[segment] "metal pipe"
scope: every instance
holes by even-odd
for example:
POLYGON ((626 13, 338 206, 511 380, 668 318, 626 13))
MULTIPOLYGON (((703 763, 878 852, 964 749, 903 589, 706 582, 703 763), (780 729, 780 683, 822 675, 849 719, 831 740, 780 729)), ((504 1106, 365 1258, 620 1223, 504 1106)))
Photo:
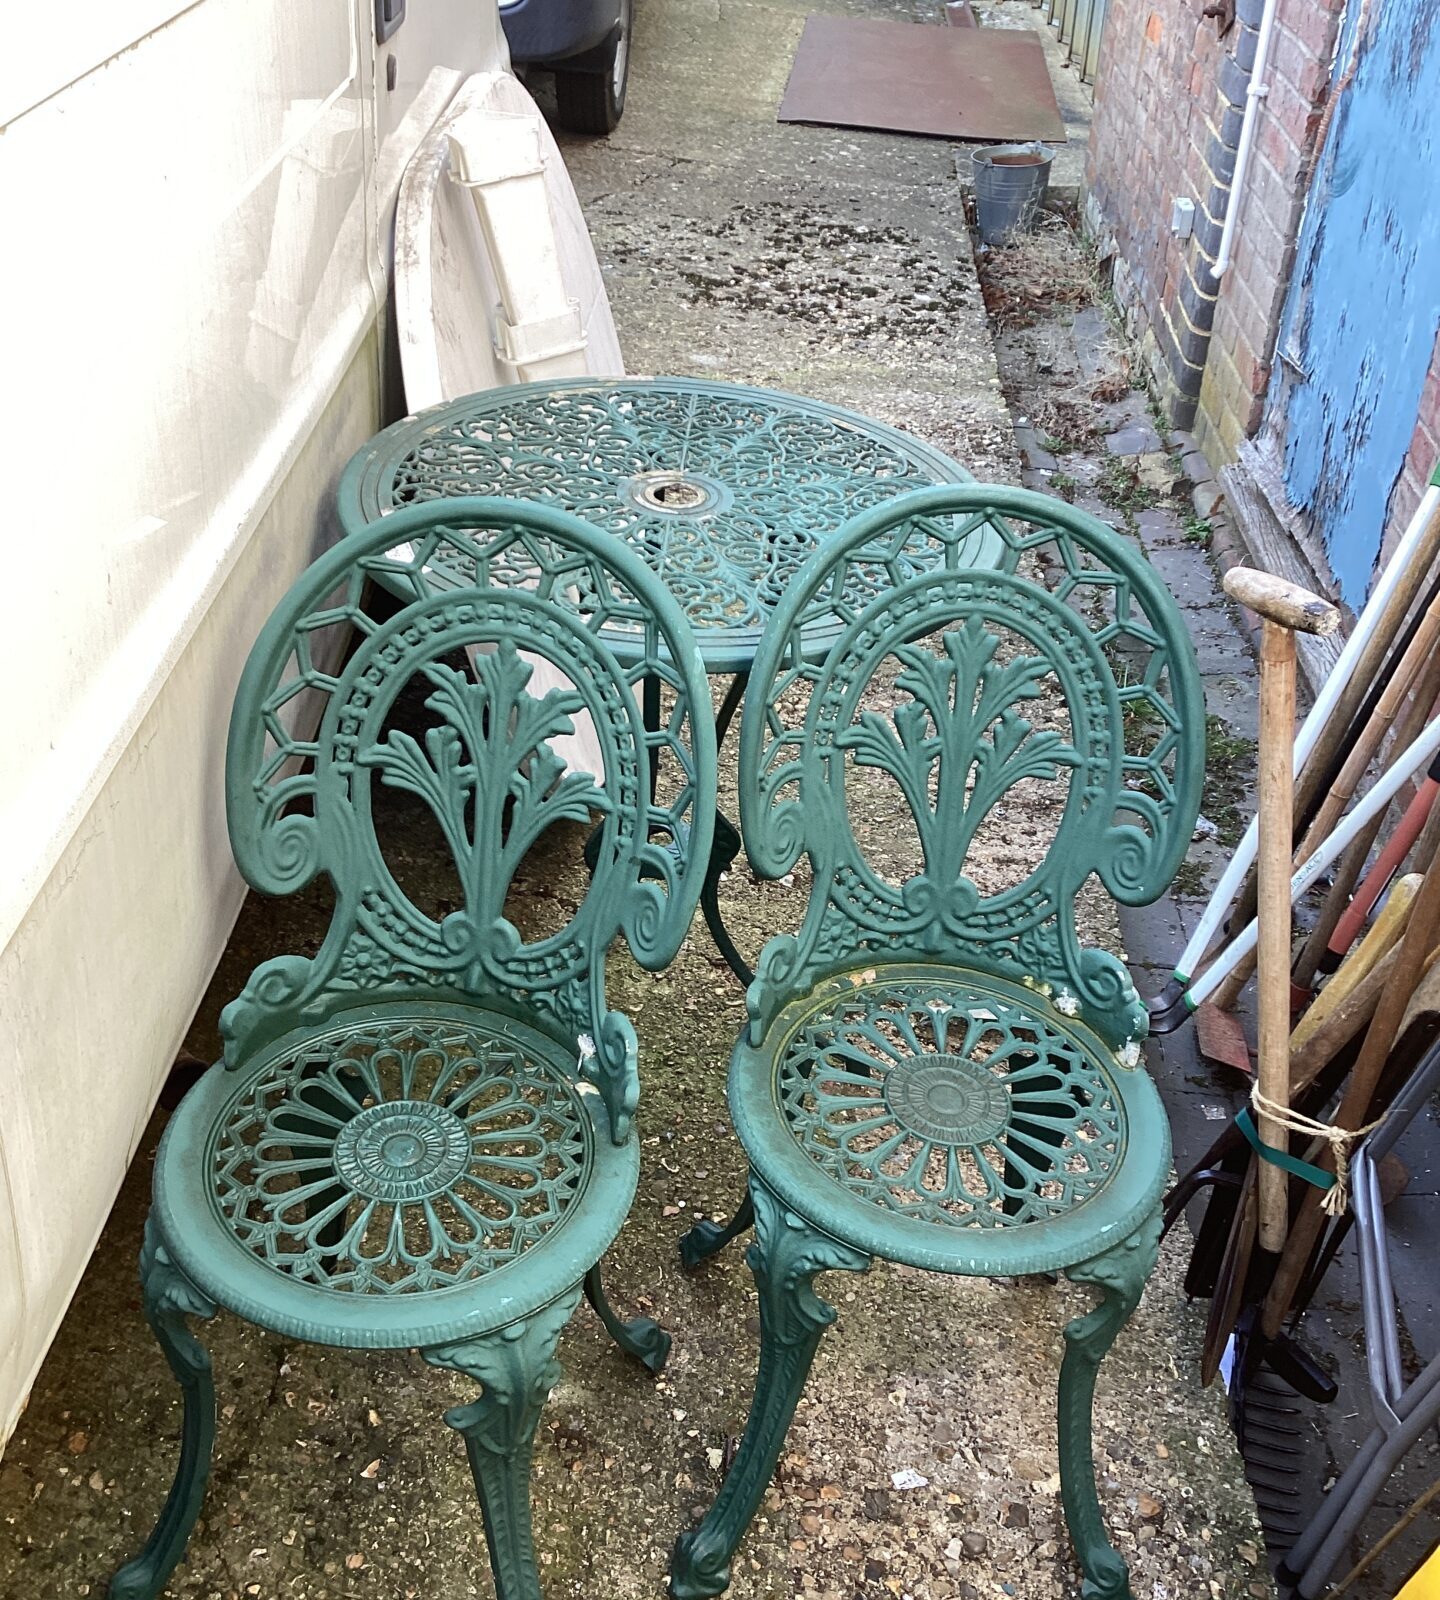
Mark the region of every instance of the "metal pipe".
POLYGON ((1255 144, 1261 102, 1268 96, 1269 86, 1265 78, 1278 8, 1278 0, 1265 0, 1257 37, 1256 52, 1247 87, 1244 113, 1219 249, 1211 270, 1217 280, 1223 277, 1231 265, 1236 234, 1243 203, 1246 182, 1255 144))
MULTIPOLYGON (((1331 713, 1348 684, 1353 667, 1370 640, 1432 517, 1440 512, 1440 465, 1393 554, 1382 572, 1332 672, 1327 677, 1297 735, 1295 746, 1295 770, 1297 775, 1316 744, 1331 713)), ((1207 950, 1256 855, 1259 827, 1253 817, 1176 966, 1174 977, 1183 986, 1189 983, 1194 968, 1207 950)))

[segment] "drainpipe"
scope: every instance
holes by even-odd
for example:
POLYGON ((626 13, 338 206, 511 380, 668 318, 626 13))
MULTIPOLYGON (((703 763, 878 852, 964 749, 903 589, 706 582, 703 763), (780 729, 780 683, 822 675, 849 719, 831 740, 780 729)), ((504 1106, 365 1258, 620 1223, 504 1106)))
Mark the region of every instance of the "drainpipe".
POLYGON ((1268 59, 1278 8, 1278 0, 1266 0, 1257 34, 1255 56, 1251 69, 1242 124, 1231 183, 1231 195, 1226 211, 1218 254, 1210 270, 1214 278, 1221 280, 1231 265, 1249 167, 1253 154, 1261 103, 1268 94, 1269 85, 1265 80, 1268 67, 1268 59))

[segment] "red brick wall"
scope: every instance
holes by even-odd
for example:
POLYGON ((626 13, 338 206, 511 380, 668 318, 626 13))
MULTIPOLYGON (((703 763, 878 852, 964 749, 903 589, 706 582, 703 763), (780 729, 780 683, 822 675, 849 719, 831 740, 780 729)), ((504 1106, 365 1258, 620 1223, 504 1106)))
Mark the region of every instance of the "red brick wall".
POLYGON ((1230 52, 1195 0, 1110 0, 1095 85, 1096 102, 1087 160, 1087 220, 1113 264, 1115 295, 1130 328, 1140 339, 1155 378, 1170 401, 1178 400, 1177 421, 1188 427, 1199 387, 1198 366, 1192 379, 1174 333, 1180 287, 1188 277, 1189 243, 1175 239, 1170 232, 1172 205, 1178 195, 1195 200, 1197 228, 1204 225, 1202 204, 1210 189, 1205 154, 1219 108, 1215 86, 1220 64, 1230 52))
POLYGON ((1323 106, 1329 91, 1330 63, 1341 0, 1280 0, 1268 71, 1270 94, 1262 107, 1233 264, 1221 283, 1211 271, 1224 222, 1263 0, 1238 0, 1236 24, 1222 40, 1199 0, 1112 0, 1097 73, 1095 117, 1088 151, 1086 220, 1113 264, 1116 296, 1177 426, 1192 426, 1212 465, 1220 466, 1259 422, 1323 106), (1196 206, 1194 237, 1178 240, 1169 231, 1175 198, 1189 198, 1196 206))
POLYGON ((1440 459, 1440 337, 1437 337, 1427 378, 1422 393, 1416 428, 1403 470, 1392 496, 1383 551, 1386 555, 1412 515, 1440 459))
POLYGON ((1270 86, 1257 123, 1256 146, 1246 182, 1233 265, 1220 288, 1196 431, 1201 446, 1215 467, 1233 458, 1239 442, 1258 428, 1271 372, 1304 203, 1330 91, 1331 61, 1342 6, 1320 0, 1280 0, 1265 79, 1270 86))

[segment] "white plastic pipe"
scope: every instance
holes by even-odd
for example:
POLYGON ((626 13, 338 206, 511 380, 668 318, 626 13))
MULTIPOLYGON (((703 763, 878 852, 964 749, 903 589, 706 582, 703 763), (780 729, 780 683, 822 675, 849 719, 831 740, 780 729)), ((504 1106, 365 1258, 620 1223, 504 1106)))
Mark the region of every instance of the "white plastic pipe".
MULTIPOLYGON (((1328 675, 1298 733, 1295 745, 1295 770, 1297 775, 1314 747, 1350 677, 1354 665, 1372 637, 1384 611, 1432 517, 1440 512, 1440 486, 1433 484, 1427 489, 1391 558, 1381 574, 1332 672, 1328 675)), ((1173 973, 1183 986, 1208 947, 1257 853, 1258 821, 1252 818, 1173 973)))
MULTIPOLYGON (((1341 854, 1358 832, 1384 808, 1408 779, 1440 751, 1440 716, 1429 724, 1366 795, 1294 873, 1291 879, 1291 902, 1313 884, 1323 871, 1341 854)), ((1257 944, 1258 923, 1252 920, 1186 993, 1187 1005, 1192 1009, 1218 988, 1221 982, 1257 944)))
POLYGON ((1257 33, 1256 52, 1246 92, 1246 100, 1219 250, 1211 270, 1216 279, 1222 278, 1231 265, 1234 245, 1243 204, 1248 171, 1253 155, 1261 103, 1268 95, 1269 86, 1265 79, 1279 0, 1266 0, 1257 33))

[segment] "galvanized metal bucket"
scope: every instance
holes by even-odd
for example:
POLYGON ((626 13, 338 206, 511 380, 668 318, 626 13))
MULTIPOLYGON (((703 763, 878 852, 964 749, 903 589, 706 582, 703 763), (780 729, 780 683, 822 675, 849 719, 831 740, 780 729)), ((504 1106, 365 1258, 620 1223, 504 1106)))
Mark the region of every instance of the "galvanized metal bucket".
POLYGON ((1038 142, 985 147, 972 152, 972 168, 981 241, 988 245, 1006 244, 1017 234, 1032 231, 1048 188, 1049 172, 1055 153, 1038 142))

